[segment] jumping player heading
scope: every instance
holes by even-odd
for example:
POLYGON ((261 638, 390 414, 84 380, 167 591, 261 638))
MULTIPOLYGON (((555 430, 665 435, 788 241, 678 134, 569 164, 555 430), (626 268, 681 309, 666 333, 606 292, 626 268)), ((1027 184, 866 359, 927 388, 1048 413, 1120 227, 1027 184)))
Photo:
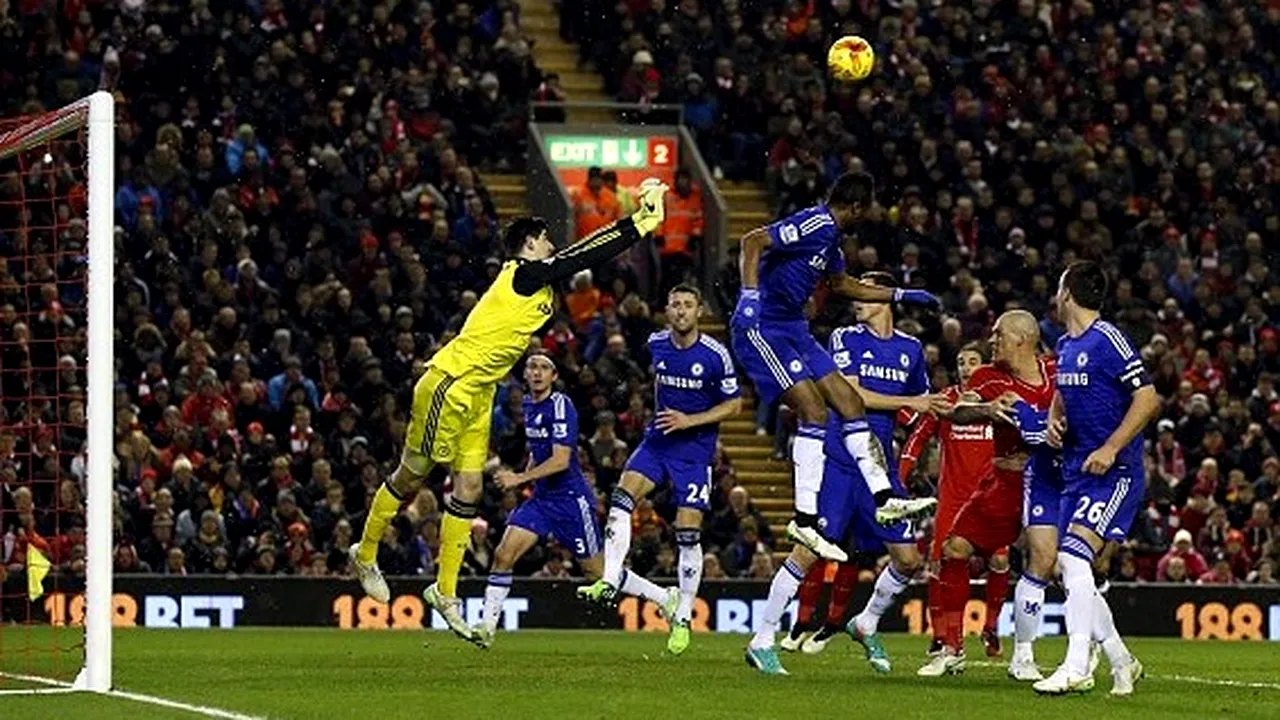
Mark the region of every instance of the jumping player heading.
POLYGON ((883 288, 859 281, 846 274, 842 243, 843 234, 853 229, 874 201, 874 180, 866 173, 847 173, 836 180, 825 202, 746 234, 741 240, 741 294, 731 322, 732 347, 745 373, 755 385, 761 403, 772 404, 780 397, 797 414, 800 425, 791 451, 794 468, 796 516, 787 529, 789 537, 827 559, 844 562, 848 556, 835 544, 824 539, 816 526, 818 494, 822 484, 828 403, 840 414, 843 444, 855 460, 874 498, 879 522, 890 523, 927 514, 937 502, 933 498, 910 499, 894 496, 885 466, 884 456, 867 423, 862 399, 843 378, 831 358, 811 334, 803 309, 822 275, 833 275, 832 289, 861 302, 901 302, 936 307, 939 300, 923 290, 883 288))

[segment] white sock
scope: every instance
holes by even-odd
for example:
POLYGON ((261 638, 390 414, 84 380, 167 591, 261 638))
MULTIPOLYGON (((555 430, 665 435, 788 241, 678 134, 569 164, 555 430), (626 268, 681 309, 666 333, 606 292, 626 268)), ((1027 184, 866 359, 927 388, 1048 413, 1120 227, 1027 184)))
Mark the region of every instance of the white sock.
POLYGON ((666 591, 658 585, 634 572, 624 571, 619 588, 623 593, 655 602, 661 604, 666 600, 666 591))
POLYGON ((757 629, 750 643, 751 648, 772 648, 785 608, 795 595, 806 573, 789 557, 776 573, 771 583, 768 599, 757 629))
POLYGON ((676 615, 677 620, 685 622, 690 621, 701 579, 703 558, 700 540, 701 533, 699 529, 677 529, 675 533, 678 550, 678 568, 680 600, 676 615))
POLYGON ((619 489, 615 489, 611 497, 611 506, 605 529, 605 539, 603 579, 614 588, 620 588, 622 580, 624 562, 630 550, 631 534, 631 519, 635 501, 629 494, 619 489))
POLYGON ((484 627, 490 631, 496 631, 502 610, 503 603, 509 594, 511 589, 512 576, 510 571, 504 572, 494 572, 490 574, 484 595, 483 616, 482 623, 484 627))
POLYGON ((884 569, 876 579, 873 592, 865 607, 855 618, 855 626, 865 635, 874 634, 878 629, 878 624, 881 618, 894 603, 898 595, 908 587, 910 578, 900 573, 891 562, 884 569))
POLYGON ((1028 572, 1024 572, 1015 587, 1014 604, 1014 637, 1015 641, 1014 658, 1032 660, 1034 656, 1032 648, 1039 631, 1040 619, 1043 608, 1046 585, 1045 581, 1028 572))
POLYGON ((879 447, 879 442, 871 433, 869 425, 864 417, 844 422, 842 428, 844 445, 857 464, 869 489, 874 494, 891 489, 886 467, 884 449, 879 447))
POLYGON ((1062 570, 1064 587, 1066 594, 1066 622, 1068 637, 1068 649, 1064 664, 1076 675, 1082 676, 1087 674, 1091 640, 1094 627, 1094 615, 1096 591, 1092 570, 1092 548, 1082 539, 1069 532, 1063 539, 1059 560, 1062 570))
POLYGON ((799 427, 792 446, 792 459, 794 467, 795 505, 797 513, 813 516, 817 514, 817 497, 821 488, 825 461, 823 448, 826 431, 824 426, 802 423, 799 427))
POLYGON ((1115 626, 1112 612, 1105 597, 1095 591, 1094 618, 1092 639, 1100 643, 1110 665, 1114 669, 1126 666, 1131 660, 1131 654, 1115 626))

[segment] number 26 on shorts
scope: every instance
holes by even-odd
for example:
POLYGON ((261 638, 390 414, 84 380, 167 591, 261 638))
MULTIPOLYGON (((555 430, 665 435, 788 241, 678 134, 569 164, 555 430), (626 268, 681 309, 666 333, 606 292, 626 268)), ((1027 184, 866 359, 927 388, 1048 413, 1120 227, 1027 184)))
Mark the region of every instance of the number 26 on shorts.
POLYGON ((1077 521, 1084 520, 1091 524, 1096 525, 1101 521, 1107 505, 1106 501, 1092 502, 1090 497, 1086 496, 1082 496, 1078 500, 1077 506, 1072 516, 1072 521, 1077 521))

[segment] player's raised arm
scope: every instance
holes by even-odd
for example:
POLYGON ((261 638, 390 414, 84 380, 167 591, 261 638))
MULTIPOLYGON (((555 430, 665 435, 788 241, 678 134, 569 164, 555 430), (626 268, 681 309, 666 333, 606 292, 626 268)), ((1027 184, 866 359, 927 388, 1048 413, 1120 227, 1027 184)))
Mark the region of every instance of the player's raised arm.
POLYGON ((642 183, 639 193, 639 209, 631 215, 615 221, 544 259, 525 263, 516 270, 513 280, 515 290, 522 295, 529 295, 547 285, 564 280, 585 269, 596 267, 614 257, 657 229, 664 219, 664 198, 668 187, 653 178, 642 183))
POLYGON ((831 280, 831 287, 838 293, 859 302, 880 303, 889 302, 919 305, 936 309, 942 306, 937 297, 924 290, 900 288, 889 288, 862 281, 842 272, 831 280))
POLYGON ((761 258, 765 250, 771 246, 772 239, 766 227, 761 227, 750 231, 741 238, 739 245, 740 252, 739 263, 741 285, 739 299, 731 320, 731 325, 753 327, 759 322, 760 308, 759 272, 761 258))

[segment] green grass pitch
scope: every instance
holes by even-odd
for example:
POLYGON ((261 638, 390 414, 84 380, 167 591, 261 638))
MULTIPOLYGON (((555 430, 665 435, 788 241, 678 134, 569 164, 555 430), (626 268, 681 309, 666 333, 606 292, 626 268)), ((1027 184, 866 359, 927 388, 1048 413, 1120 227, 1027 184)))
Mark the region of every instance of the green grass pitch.
MULTIPOLYGON (((913 675, 923 658, 924 640, 903 635, 885 638, 896 666, 890 676, 874 676, 853 644, 842 637, 819 656, 783 655, 790 677, 765 678, 748 669, 741 656, 746 636, 698 635, 684 657, 666 655, 665 636, 651 633, 523 631, 499 636, 494 648, 484 652, 443 633, 262 629, 222 631, 117 630, 114 674, 119 689, 276 719, 377 720, 400 718, 604 719, 769 718, 856 717, 902 720, 911 718, 1052 720, 1197 717, 1276 718, 1280 703, 1279 647, 1268 643, 1217 643, 1137 638, 1130 645, 1147 666, 1148 676, 1131 699, 1111 699, 1104 660, 1097 689, 1088 696, 1044 699, 1005 677, 1003 667, 986 661, 975 639, 969 644, 971 668, 962 676, 927 681, 913 675)), ((192 718, 196 715, 119 698, 69 694, 40 696, 0 696, 0 717, 24 720, 192 718)), ((1057 663, 1065 649, 1061 639, 1046 639, 1038 647, 1041 664, 1057 663)))

